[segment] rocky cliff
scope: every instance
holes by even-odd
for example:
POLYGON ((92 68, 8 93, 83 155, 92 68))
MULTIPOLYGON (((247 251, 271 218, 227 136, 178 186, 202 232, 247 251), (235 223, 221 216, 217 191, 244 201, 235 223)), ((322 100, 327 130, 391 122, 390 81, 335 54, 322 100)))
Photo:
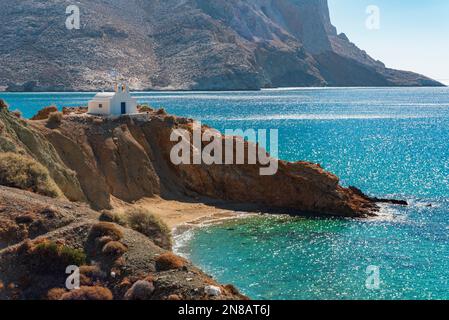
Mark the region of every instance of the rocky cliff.
MULTIPOLYGON (((342 216, 365 216, 373 214, 377 207, 369 200, 358 193, 340 186, 338 178, 314 164, 302 162, 292 163, 280 161, 277 174, 269 176, 260 175, 261 164, 224 165, 188 164, 174 165, 169 157, 175 143, 169 140, 174 129, 184 129, 190 133, 194 124, 193 120, 178 118, 156 111, 141 114, 136 116, 113 119, 97 118, 81 114, 66 115, 57 127, 50 126, 46 120, 30 121, 19 119, 4 108, 0 112, 0 152, 16 153, 27 156, 35 160, 48 170, 49 174, 66 198, 72 201, 89 202, 94 209, 110 209, 112 199, 118 199, 129 203, 145 197, 160 196, 167 199, 183 199, 189 201, 203 197, 235 203, 253 204, 265 209, 288 210, 295 214, 318 214, 342 216)), ((218 136, 223 144, 234 137, 218 136)), ((249 143, 244 142, 246 150, 249 143)))
POLYGON ((149 1, 135 0, 81 0, 77 2, 81 12, 81 29, 69 30, 65 28, 66 7, 73 2, 65 0, 42 1, 26 0, 16 3, 6 0, 0 0, 1 9, 0 44, 0 86, 9 90, 41 91, 46 90, 87 90, 110 89, 114 77, 110 74, 115 70, 118 77, 130 82, 132 89, 180 89, 187 90, 257 89, 266 87, 313 86, 436 86, 441 84, 421 75, 389 69, 352 44, 344 34, 339 34, 331 23, 326 0, 183 0, 149 1))

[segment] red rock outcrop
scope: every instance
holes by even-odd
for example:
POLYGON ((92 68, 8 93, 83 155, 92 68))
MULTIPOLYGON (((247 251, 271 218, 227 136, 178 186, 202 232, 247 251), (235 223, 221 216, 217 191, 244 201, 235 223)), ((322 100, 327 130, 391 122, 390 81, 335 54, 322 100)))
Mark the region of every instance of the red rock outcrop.
MULTIPOLYGON (((317 214, 354 217, 372 215, 378 208, 365 196, 340 186, 338 178, 314 164, 303 162, 292 163, 279 161, 279 168, 276 174, 271 176, 260 176, 261 164, 225 165, 188 164, 174 165, 170 159, 170 153, 176 142, 170 141, 170 136, 174 128, 192 130, 193 120, 177 118, 168 115, 151 112, 136 116, 119 118, 115 120, 82 116, 66 116, 59 129, 49 129, 40 122, 31 122, 33 129, 46 138, 54 148, 66 166, 77 174, 77 178, 86 198, 93 207, 98 209, 109 208, 111 196, 127 202, 131 202, 156 195, 166 198, 195 197, 201 196, 233 202, 258 205, 263 209, 281 211, 286 209, 295 215, 317 214)), ((221 136, 222 142, 234 138, 221 136)), ((245 142, 246 150, 249 145, 245 142)))
MULTIPOLYGON (((224 165, 188 164, 174 165, 170 159, 171 150, 176 143, 169 140, 174 129, 185 129, 188 135, 192 134, 193 120, 175 117, 164 113, 152 111, 135 116, 114 119, 98 118, 80 114, 65 115, 58 129, 46 127, 46 121, 26 121, 18 119, 5 109, 0 112, 0 151, 28 154, 47 168, 52 178, 67 198, 73 201, 86 201, 95 209, 111 209, 111 198, 117 198, 126 202, 133 202, 146 197, 159 196, 170 199, 194 199, 200 196, 227 202, 257 205, 265 210, 288 211, 297 215, 316 214, 343 216, 365 216, 373 214, 377 209, 374 201, 355 189, 347 189, 339 185, 339 179, 317 165, 304 162, 290 163, 279 160, 277 173, 270 176, 260 175, 261 164, 224 165)), ((218 133, 218 139, 223 144, 235 137, 225 137, 218 133)), ((250 145, 244 142, 245 151, 250 145)))

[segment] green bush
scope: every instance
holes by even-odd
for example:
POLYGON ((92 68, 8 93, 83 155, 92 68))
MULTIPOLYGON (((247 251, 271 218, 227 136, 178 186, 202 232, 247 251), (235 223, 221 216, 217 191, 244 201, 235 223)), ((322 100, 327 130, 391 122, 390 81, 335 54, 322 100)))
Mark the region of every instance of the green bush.
POLYGON ((16 188, 29 191, 54 198, 62 196, 62 193, 50 176, 48 170, 39 163, 28 157, 13 153, 0 153, 0 185, 16 188))
POLYGON ((68 266, 73 265, 80 266, 86 264, 86 256, 84 251, 68 247, 48 240, 45 240, 31 247, 31 249, 24 255, 27 260, 27 265, 33 272, 49 274, 50 273, 64 271, 68 266))

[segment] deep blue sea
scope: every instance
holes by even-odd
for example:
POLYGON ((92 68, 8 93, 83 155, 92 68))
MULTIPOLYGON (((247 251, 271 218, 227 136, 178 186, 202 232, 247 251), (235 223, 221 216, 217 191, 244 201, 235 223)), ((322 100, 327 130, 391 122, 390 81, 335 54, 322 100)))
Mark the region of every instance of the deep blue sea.
MULTIPOLYGON (((404 88, 382 89, 328 88, 323 89, 271 90, 259 92, 243 92, 135 93, 139 101, 157 107, 165 107, 170 113, 195 118, 218 129, 279 129, 279 157, 285 160, 306 160, 318 163, 341 178, 344 185, 355 185, 371 195, 410 200, 410 207, 384 207, 381 218, 373 220, 310 219, 283 217, 255 217, 233 220, 192 231, 178 250, 221 282, 234 284, 252 298, 269 299, 449 299, 449 88, 404 88), (367 266, 377 266, 380 282, 377 288, 366 288, 367 266)), ((79 93, 55 94, 51 93, 33 94, 0 93, 13 109, 20 109, 27 118, 41 108, 53 104, 59 107, 85 105, 93 94, 79 93)))

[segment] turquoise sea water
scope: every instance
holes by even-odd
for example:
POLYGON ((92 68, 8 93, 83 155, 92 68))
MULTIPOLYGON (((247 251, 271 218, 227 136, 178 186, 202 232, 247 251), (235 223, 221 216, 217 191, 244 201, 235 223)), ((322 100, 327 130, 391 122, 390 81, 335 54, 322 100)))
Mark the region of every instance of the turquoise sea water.
MULTIPOLYGON (((340 176, 344 185, 355 185, 371 195, 407 199, 411 204, 408 208, 385 207, 381 218, 373 221, 310 219, 279 217, 255 217, 230 221, 196 230, 178 250, 221 282, 234 284, 252 298, 287 299, 449 299, 449 88, 341 89, 272 90, 259 92, 193 93, 135 93, 138 100, 157 107, 164 106, 169 112, 198 119, 220 130, 258 128, 279 129, 279 156, 285 160, 306 160, 319 163, 328 170, 340 176), (380 287, 376 291, 365 288, 367 266, 380 267, 380 287)), ((80 93, 58 94, 18 94, 0 93, 0 98, 6 99, 13 109, 20 109, 27 118, 44 106, 55 104, 59 107, 85 105, 92 94, 80 93)))

